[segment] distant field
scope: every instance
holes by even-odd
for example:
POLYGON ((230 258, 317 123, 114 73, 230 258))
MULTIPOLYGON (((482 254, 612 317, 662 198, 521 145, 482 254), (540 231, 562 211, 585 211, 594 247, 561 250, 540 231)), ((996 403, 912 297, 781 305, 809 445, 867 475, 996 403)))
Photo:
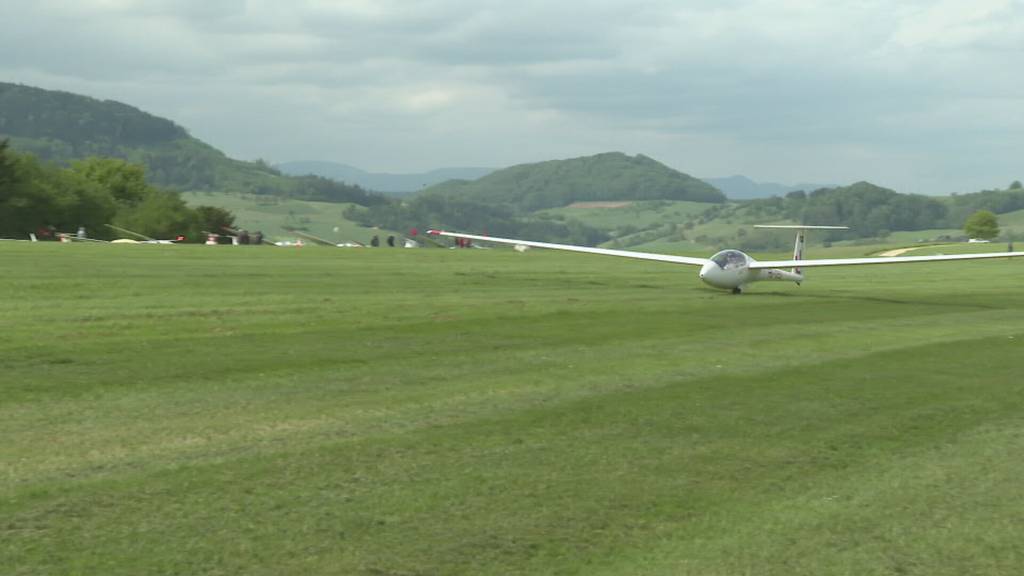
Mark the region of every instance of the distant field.
MULTIPOLYGON (((6 575, 293 574, 869 575, 1016 575, 1024 571, 1024 349, 1024 262, 1008 261, 814 270, 803 286, 763 283, 739 297, 701 287, 693 268, 537 250, 400 250, 2 243, 0 247, 0 369, 0 573, 6 575)), ((864 247, 836 247, 827 254, 853 254, 864 247)))
POLYGON ((236 217, 236 225, 251 232, 259 230, 274 240, 294 240, 297 236, 286 228, 295 228, 337 243, 352 241, 368 243, 373 235, 379 235, 382 239, 390 234, 401 235, 396 232, 363 227, 344 218, 342 213, 349 204, 293 200, 269 196, 228 194, 207 192, 188 192, 182 196, 191 205, 212 205, 230 210, 236 217))
POLYGON ((1024 236, 1024 210, 1017 210, 1019 211, 1010 212, 998 215, 998 221, 1001 229, 1012 232, 1016 236, 1024 236))
POLYGON ((944 236, 953 237, 959 237, 964 235, 963 229, 927 229, 929 230, 911 231, 900 231, 890 233, 885 239, 888 243, 910 245, 920 243, 933 242, 944 236))
POLYGON ((612 201, 597 201, 593 202, 575 202, 565 207, 571 209, 607 208, 623 208, 631 206, 634 202, 632 201, 620 201, 616 202, 612 201))
POLYGON ((567 207, 544 210, 540 214, 555 214, 573 218, 589 225, 608 230, 630 226, 641 228, 657 224, 682 224, 694 216, 703 212, 716 204, 684 201, 647 201, 639 202, 579 203, 567 207), (593 204, 605 204, 600 207, 593 204))

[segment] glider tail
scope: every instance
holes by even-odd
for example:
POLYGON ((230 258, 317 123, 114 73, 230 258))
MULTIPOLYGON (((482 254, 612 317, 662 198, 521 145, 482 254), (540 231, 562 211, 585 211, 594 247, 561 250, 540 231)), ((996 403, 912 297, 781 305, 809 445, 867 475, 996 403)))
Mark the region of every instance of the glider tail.
MULTIPOLYGON (((803 255, 805 244, 805 229, 798 229, 796 233, 793 256, 793 261, 801 260, 803 259, 803 255)), ((802 269, 799 267, 794 267, 791 271, 795 274, 802 275, 802 269)))
MULTIPOLYGON (((806 230, 845 230, 849 228, 845 226, 827 226, 805 225, 755 225, 754 228, 771 229, 785 229, 796 230, 796 236, 792 261, 796 261, 803 260, 803 255, 805 244, 806 230)), ((793 274, 797 275, 801 279, 795 280, 798 285, 803 279, 802 272, 802 268, 798 266, 794 266, 791 270, 793 274)))

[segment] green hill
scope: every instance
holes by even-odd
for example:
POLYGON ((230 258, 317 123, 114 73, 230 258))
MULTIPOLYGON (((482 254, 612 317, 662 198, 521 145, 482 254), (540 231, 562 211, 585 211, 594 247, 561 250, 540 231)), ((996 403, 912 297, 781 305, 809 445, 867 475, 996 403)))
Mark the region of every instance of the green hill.
POLYGON ((710 185, 642 155, 631 157, 621 153, 613 152, 587 157, 513 166, 472 181, 453 180, 433 186, 404 201, 362 210, 354 209, 346 211, 346 217, 367 226, 377 226, 399 230, 411 227, 437 227, 486 232, 490 234, 553 241, 593 244, 604 242, 612 238, 620 226, 603 222, 593 224, 556 209, 580 202, 613 202, 617 204, 630 204, 636 202, 687 202, 713 206, 726 202, 725 196, 710 185))
POLYGON ((350 202, 366 205, 382 203, 385 199, 361 188, 314 176, 293 177, 284 175, 262 162, 245 162, 229 158, 221 151, 189 135, 185 129, 169 120, 155 116, 123 103, 101 100, 65 92, 47 90, 16 84, 0 83, 0 140, 7 139, 14 150, 30 153, 45 161, 62 164, 93 156, 120 158, 146 166, 148 180, 154 184, 178 190, 201 190, 281 196, 311 200, 350 202))
POLYGON ((705 182, 670 168, 648 157, 641 155, 631 157, 619 152, 610 152, 593 156, 520 165, 500 170, 473 181, 455 180, 429 187, 422 195, 439 195, 492 204, 496 203, 510 205, 522 213, 565 206, 574 202, 606 201, 668 200, 719 203, 727 201, 723 193, 705 182))

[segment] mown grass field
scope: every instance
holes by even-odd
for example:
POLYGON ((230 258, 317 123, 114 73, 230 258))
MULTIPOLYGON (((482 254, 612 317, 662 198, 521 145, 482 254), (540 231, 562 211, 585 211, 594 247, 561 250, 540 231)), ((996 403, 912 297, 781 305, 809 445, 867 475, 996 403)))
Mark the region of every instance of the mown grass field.
POLYGON ((26 244, 0 243, 0 439, 0 573, 7 575, 282 574, 424 575, 429 574, 815 574, 1021 574, 1024 565, 1024 262, 1010 261, 814 270, 803 287, 765 282, 739 297, 701 287, 692 268, 544 251, 360 249, 26 244))

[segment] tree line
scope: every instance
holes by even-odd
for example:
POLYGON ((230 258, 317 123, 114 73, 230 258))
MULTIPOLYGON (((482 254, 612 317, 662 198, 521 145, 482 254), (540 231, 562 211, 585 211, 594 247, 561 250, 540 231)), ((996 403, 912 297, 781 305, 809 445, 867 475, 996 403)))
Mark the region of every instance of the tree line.
POLYGON ((45 236, 76 231, 84 226, 91 238, 108 239, 121 235, 105 225, 111 224, 155 238, 173 238, 180 235, 193 242, 205 240, 204 231, 220 232, 224 226, 233 226, 234 216, 224 209, 208 206, 189 208, 177 192, 156 187, 147 182, 144 167, 118 159, 94 157, 74 162, 67 167, 43 163, 32 155, 13 152, 6 141, 0 141, 0 237, 27 238, 30 233, 45 236))

